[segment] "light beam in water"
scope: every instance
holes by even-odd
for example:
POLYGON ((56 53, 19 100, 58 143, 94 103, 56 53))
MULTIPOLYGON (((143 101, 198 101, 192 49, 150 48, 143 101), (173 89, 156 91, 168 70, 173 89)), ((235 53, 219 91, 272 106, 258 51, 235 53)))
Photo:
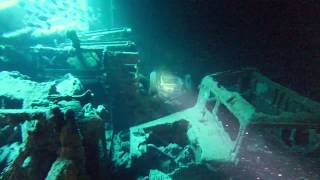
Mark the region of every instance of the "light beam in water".
POLYGON ((0 10, 3 10, 14 6, 17 5, 18 1, 19 0, 0 0, 0 10))

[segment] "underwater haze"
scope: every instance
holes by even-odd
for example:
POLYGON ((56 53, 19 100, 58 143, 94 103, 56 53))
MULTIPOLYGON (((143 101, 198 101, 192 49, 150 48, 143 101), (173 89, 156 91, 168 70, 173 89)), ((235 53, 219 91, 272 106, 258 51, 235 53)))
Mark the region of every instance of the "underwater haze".
POLYGON ((92 179, 177 180, 181 179, 200 180, 316 180, 320 178, 320 2, 312 0, 252 0, 246 1, 172 0, 0 0, 0 180, 61 180, 92 179))

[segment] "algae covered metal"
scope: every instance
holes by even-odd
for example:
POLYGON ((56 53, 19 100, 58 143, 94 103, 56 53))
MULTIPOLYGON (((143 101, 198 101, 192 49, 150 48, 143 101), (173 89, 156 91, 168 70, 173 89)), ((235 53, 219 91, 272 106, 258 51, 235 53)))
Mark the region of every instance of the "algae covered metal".
POLYGON ((264 135, 276 131, 280 134, 274 133, 269 135, 279 140, 285 145, 292 149, 299 146, 301 151, 310 152, 320 148, 319 144, 299 144, 296 140, 303 135, 308 140, 313 138, 319 139, 319 133, 320 117, 319 110, 320 104, 307 98, 302 96, 295 92, 272 81, 254 69, 244 69, 246 70, 224 72, 211 75, 204 77, 199 87, 199 93, 197 102, 193 107, 143 124, 129 128, 129 135, 118 137, 117 142, 127 141, 125 152, 122 146, 115 145, 114 161, 119 165, 125 165, 127 169, 134 167, 136 163, 144 162, 145 166, 156 167, 172 177, 176 176, 179 171, 181 176, 182 169, 190 169, 194 166, 204 166, 212 170, 216 169, 222 165, 236 165, 239 161, 239 155, 240 151, 244 145, 244 139, 251 136, 250 130, 256 127, 261 128, 266 132, 264 135), (164 159, 161 163, 154 161, 149 162, 151 156, 155 156, 156 153, 164 159), (288 146, 285 135, 289 130, 296 138, 290 139, 290 146, 288 146), (167 165, 163 165, 164 161, 169 161, 167 165), (305 131, 299 131, 302 127, 305 131), (178 152, 173 153, 174 150, 178 152))

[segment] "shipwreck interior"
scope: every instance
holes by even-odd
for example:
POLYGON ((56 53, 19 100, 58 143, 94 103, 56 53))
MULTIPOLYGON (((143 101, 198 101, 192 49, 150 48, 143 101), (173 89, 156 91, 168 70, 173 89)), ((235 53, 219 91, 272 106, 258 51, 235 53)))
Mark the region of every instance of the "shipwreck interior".
POLYGON ((0 180, 102 180, 106 179, 159 180, 313 180, 320 179, 320 25, 320 4, 315 1, 276 1, 270 0, 256 1, 152 0, 0 0, 0 180))

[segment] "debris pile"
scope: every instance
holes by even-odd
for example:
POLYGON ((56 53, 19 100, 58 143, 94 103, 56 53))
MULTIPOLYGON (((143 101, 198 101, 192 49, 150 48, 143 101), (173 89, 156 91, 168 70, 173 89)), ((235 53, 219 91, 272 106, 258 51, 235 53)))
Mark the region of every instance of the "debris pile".
POLYGON ((0 111, 1 132, 1 146, 0 157, 1 179, 87 179, 96 178, 103 179, 106 175, 103 166, 106 167, 107 158, 105 142, 105 132, 104 127, 106 110, 101 107, 98 110, 88 103, 84 106, 81 104, 86 103, 82 97, 84 96, 76 94, 83 91, 80 81, 69 74, 62 79, 43 83, 39 83, 32 81, 18 73, 14 72, 1 72, 0 77, 0 84, 6 84, 7 89, 1 89, 1 94, 3 107, 0 111), (11 100, 18 100, 22 102, 22 106, 10 107, 6 110, 7 104, 12 104, 11 100))
MULTIPOLYGON (((223 179, 230 178, 241 179, 248 178, 261 179, 294 178, 293 176, 301 176, 312 179, 319 179, 319 160, 317 155, 320 150, 320 116, 319 112, 320 104, 300 95, 293 91, 273 82, 255 70, 249 69, 243 71, 219 73, 205 77, 199 87, 199 92, 197 102, 193 107, 140 124, 114 131, 113 123, 118 120, 116 116, 111 121, 108 109, 101 105, 96 107, 90 102, 94 94, 89 90, 85 90, 79 79, 69 74, 60 79, 41 83, 32 81, 27 77, 15 72, 0 72, 0 85, 9 89, 0 89, 1 104, 0 117, 0 163, 1 179, 11 180, 16 179, 57 179, 61 180, 70 179, 202 179, 223 179), (308 172, 298 164, 309 161, 308 172), (285 174, 286 169, 296 169, 298 173, 285 174), (276 163, 279 168, 274 169, 276 163)), ((127 94, 129 92, 113 92, 119 96, 127 94)), ((114 99, 120 106, 123 99, 114 99)))

